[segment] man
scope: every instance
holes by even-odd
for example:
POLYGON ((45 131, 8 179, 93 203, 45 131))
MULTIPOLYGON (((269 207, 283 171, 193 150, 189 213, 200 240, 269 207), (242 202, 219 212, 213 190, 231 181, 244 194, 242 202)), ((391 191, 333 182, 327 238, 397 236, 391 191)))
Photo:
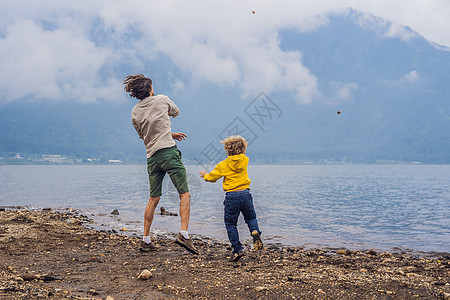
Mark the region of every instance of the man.
POLYGON ((149 177, 150 191, 150 197, 145 211, 144 224, 144 234, 143 239, 140 244, 140 250, 144 252, 152 251, 156 251, 157 247, 151 242, 150 233, 150 229, 153 219, 155 210, 159 202, 162 191, 162 184, 165 174, 168 173, 180 196, 180 207, 181 229, 176 238, 176 243, 183 247, 191 253, 199 254, 188 234, 188 226, 190 215, 190 197, 186 174, 186 170, 181 160, 181 152, 177 149, 175 140, 181 141, 185 139, 186 135, 180 132, 172 133, 170 117, 176 117, 179 113, 178 107, 165 95, 155 95, 154 93, 151 79, 140 74, 126 77, 124 81, 125 89, 131 96, 139 100, 139 101, 132 110, 132 123, 139 136, 144 142, 147 155, 147 169, 149 177))

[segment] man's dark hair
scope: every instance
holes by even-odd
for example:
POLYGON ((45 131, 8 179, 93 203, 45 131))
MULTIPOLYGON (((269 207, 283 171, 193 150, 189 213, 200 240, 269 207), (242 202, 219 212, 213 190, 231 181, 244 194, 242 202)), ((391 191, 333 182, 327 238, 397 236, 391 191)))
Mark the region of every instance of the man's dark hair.
POLYGON ((130 97, 134 97, 140 100, 142 100, 150 96, 150 93, 152 89, 152 81, 151 79, 146 77, 142 74, 137 74, 139 75, 135 75, 127 76, 124 81, 125 87, 124 86, 125 91, 129 93, 130 97))

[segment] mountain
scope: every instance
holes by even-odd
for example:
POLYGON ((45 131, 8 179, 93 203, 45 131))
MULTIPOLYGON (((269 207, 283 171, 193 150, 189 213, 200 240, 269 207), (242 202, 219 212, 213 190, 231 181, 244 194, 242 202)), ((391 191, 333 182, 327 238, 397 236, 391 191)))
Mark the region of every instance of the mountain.
MULTIPOLYGON (((298 104, 294 95, 283 93, 264 93, 244 98, 239 91, 219 87, 207 82, 191 81, 183 91, 177 94, 170 94, 171 78, 162 76, 155 81, 156 92, 167 94, 180 106, 182 114, 172 121, 173 130, 187 133, 189 139, 179 143, 185 159, 206 161, 214 154, 214 159, 223 158, 223 153, 214 153, 221 150, 220 137, 240 131, 251 143, 248 152, 253 162, 320 161, 326 160, 356 162, 392 161, 434 163, 450 163, 450 72, 450 51, 432 44, 405 27, 409 39, 384 36, 369 26, 361 26, 358 21, 361 14, 352 10, 348 15, 330 17, 328 24, 310 32, 284 31, 279 33, 280 46, 284 51, 301 51, 303 64, 315 75, 322 97, 310 104, 298 104)), ((144 161, 145 151, 131 124, 130 113, 135 101, 114 104, 103 101, 87 104, 64 101, 36 101, 26 99, 0 106, 0 153, 32 153, 73 155, 81 157, 100 155, 113 159, 129 158, 144 161)), ((165 59, 152 70, 170 69, 172 74, 177 69, 165 59)), ((128 74, 129 70, 121 70, 121 74, 128 74)))
POLYGON ((328 149, 328 157, 332 148, 339 157, 343 155, 385 160, 434 162, 449 162, 450 158, 450 96, 449 91, 450 74, 446 71, 450 66, 450 52, 439 49, 419 36, 403 41, 397 38, 382 38, 374 32, 356 25, 357 12, 353 12, 346 18, 333 18, 329 25, 311 33, 301 34, 286 32, 281 35, 282 47, 286 50, 300 50, 304 55, 304 62, 313 74, 317 74, 319 85, 322 91, 328 91, 329 109, 333 106, 343 112, 337 120, 330 120, 325 116, 326 106, 318 107, 310 116, 314 116, 302 125, 307 126, 316 120, 316 124, 330 124, 321 130, 320 149, 328 149), (336 82, 350 83, 357 87, 349 100, 343 100, 333 103, 332 85, 336 82))
POLYGON ((70 155, 82 158, 103 155, 109 159, 116 158, 136 157, 143 152, 138 150, 140 145, 134 135, 135 133, 130 120, 130 105, 124 104, 98 103, 82 104, 74 102, 58 101, 15 101, 0 108, 0 125, 2 129, 0 133, 0 153, 9 152, 70 155))

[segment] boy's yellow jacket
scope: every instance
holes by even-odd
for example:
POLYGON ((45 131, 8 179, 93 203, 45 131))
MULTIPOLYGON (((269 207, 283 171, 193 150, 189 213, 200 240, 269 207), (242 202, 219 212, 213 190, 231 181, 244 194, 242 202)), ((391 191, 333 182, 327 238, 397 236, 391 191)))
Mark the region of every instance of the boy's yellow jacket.
POLYGON ((204 181, 215 182, 222 177, 224 177, 223 182, 223 187, 224 191, 228 192, 233 191, 244 189, 248 189, 251 182, 248 176, 247 169, 249 158, 244 154, 235 155, 229 156, 224 160, 217 164, 217 166, 209 173, 204 175, 204 181))

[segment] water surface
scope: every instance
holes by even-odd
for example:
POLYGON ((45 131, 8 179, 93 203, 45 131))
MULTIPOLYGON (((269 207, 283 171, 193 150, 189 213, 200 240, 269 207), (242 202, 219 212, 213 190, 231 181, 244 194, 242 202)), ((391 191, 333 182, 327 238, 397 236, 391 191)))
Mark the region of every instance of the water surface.
MULTIPOLYGON (((398 249, 411 252, 450 252, 450 166, 446 165, 250 165, 249 174, 252 180, 251 189, 260 226, 265 241, 291 246, 363 249, 372 248, 391 251, 398 249)), ((38 208, 50 207, 57 209, 70 207, 81 211, 104 225, 120 228, 124 227, 138 234, 142 234, 143 212, 148 199, 148 181, 145 165, 101 165, 97 166, 77 165, 36 165, 14 166, 0 166, 0 206, 28 206, 38 208), (120 215, 115 217, 109 213, 114 209, 119 209, 120 215)), ((197 175, 199 166, 187 166, 192 194, 190 232, 223 240, 227 239, 223 223, 223 193, 221 183, 204 183, 197 175)), ((179 217, 157 216, 152 227, 154 232, 176 232, 180 226, 179 217)), ((178 197, 170 181, 164 184, 165 194, 161 197, 160 205, 173 212, 178 211, 178 197)), ((238 223, 242 241, 250 241, 246 225, 241 217, 238 223)))

